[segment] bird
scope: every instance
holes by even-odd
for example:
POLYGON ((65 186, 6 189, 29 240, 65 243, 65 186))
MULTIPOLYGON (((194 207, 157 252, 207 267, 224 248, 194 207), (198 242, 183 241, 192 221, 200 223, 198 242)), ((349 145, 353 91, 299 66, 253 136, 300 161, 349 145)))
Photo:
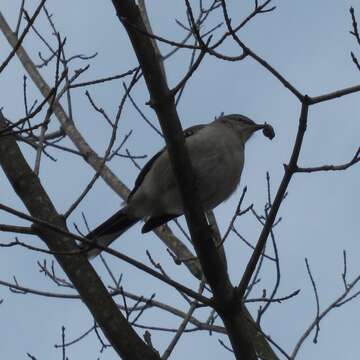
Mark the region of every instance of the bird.
MULTIPOLYGON (((275 136, 272 126, 266 123, 258 124, 246 116, 238 114, 228 114, 219 117, 209 124, 196 125, 184 130, 185 145, 189 154, 203 211, 211 210, 227 199, 236 189, 239 183, 244 164, 244 158, 245 142, 257 131, 262 129, 265 136, 271 139, 275 136)), ((184 214, 181 198, 166 147, 151 158, 142 169, 135 181, 134 187, 130 193, 124 206, 104 222, 87 234, 86 238, 102 246, 107 247, 131 227, 141 220, 146 221, 142 228, 142 233, 146 233, 167 222, 184 214)), ((98 255, 102 250, 90 244, 86 256, 91 259, 98 255)))

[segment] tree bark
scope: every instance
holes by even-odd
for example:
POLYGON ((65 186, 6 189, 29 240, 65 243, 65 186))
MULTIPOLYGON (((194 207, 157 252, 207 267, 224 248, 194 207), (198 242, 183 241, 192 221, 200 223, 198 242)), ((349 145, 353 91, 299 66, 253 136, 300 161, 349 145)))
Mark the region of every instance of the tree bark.
POLYGON ((150 95, 150 104, 157 114, 164 136, 175 176, 177 180, 184 207, 186 218, 194 245, 207 281, 213 290, 215 308, 221 316, 228 333, 237 360, 254 360, 258 358, 257 353, 265 359, 273 359, 277 358, 245 308, 236 304, 236 292, 230 281, 226 268, 212 239, 212 235, 200 204, 195 186, 194 177, 189 156, 186 149, 180 121, 177 112, 173 94, 167 84, 162 67, 152 41, 137 5, 134 0, 112 0, 119 19, 125 28, 127 32, 141 67, 150 95), (261 345, 255 350, 256 342, 261 345))
MULTIPOLYGON (((160 360, 159 355, 143 342, 141 338, 135 332, 121 313, 97 274, 84 255, 56 255, 57 260, 99 325, 116 352, 125 360, 160 360)), ((57 212, 46 192, 42 186, 39 179, 28 165, 13 136, 9 135, 0 137, 0 164, 12 186, 32 216, 52 224, 63 230, 67 230, 65 221, 57 212)), ((35 228, 41 238, 47 245, 52 252, 70 252, 78 249, 74 240, 56 232, 36 225, 35 228)), ((0 112, 0 131, 6 128, 6 120, 0 112)), ((59 191, 62 191, 61 187, 59 183, 59 191)))

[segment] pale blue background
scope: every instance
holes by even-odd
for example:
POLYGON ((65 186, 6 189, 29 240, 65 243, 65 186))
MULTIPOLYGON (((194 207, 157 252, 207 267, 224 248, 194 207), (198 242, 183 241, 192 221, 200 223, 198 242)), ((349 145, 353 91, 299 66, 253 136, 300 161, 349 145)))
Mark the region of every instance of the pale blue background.
MULTIPOLYGON (((298 297, 282 304, 274 304, 263 320, 264 329, 289 352, 314 317, 315 301, 303 258, 308 257, 317 283, 322 309, 342 293, 342 250, 347 249, 349 281, 359 273, 359 166, 340 173, 298 174, 291 183, 288 196, 280 210, 283 221, 276 230, 281 261, 282 279, 279 296, 286 295, 297 288, 302 290, 298 297)), ((270 170, 273 192, 277 188, 283 173, 282 164, 288 161, 297 126, 299 103, 275 78, 250 59, 237 63, 227 63, 208 56, 188 85, 179 106, 179 112, 184 127, 207 122, 222 112, 240 112, 260 122, 267 121, 275 127, 276 137, 271 143, 259 134, 248 143, 242 186, 248 185, 247 204, 253 202, 257 210, 261 212, 266 197, 265 172, 270 170)), ((360 52, 349 32, 351 25, 349 6, 355 6, 360 18, 360 4, 356 1, 316 0, 274 1, 276 12, 259 16, 240 33, 250 47, 274 66, 302 92, 313 96, 360 83, 360 74, 351 61, 350 51, 360 52)), ((61 359, 61 352, 52 346, 61 341, 61 325, 66 326, 66 339, 71 340, 93 325, 86 308, 79 301, 50 299, 31 295, 14 295, 6 288, 0 287, 0 298, 4 300, 0 308, 1 358, 25 359, 27 351, 39 360, 61 359)), ((63 37, 67 35, 66 55, 99 53, 82 80, 122 73, 137 64, 127 37, 115 14, 111 1, 49 1, 48 6, 63 37)), ((311 166, 349 161, 360 142, 359 93, 310 108, 308 129, 302 150, 300 164, 311 166)), ((358 299, 336 310, 322 322, 318 346, 307 340, 297 359, 355 359, 359 351, 358 343, 360 320, 358 299)), ((91 178, 94 171, 77 157, 52 152, 58 159, 57 164, 45 159, 41 168, 42 182, 59 212, 65 211, 91 178)), ((67 290, 53 286, 38 270, 36 261, 46 258, 41 254, 12 248, 0 250, 0 280, 12 281, 13 274, 23 286, 62 293, 67 290)), ((171 276, 196 289, 197 284, 187 271, 174 265, 161 242, 152 235, 141 236, 138 225, 113 246, 148 264, 144 249, 149 249, 156 260, 160 261, 171 276)), ((94 113, 84 95, 84 89, 74 89, 74 120, 85 137, 100 154, 104 151, 110 131, 100 116, 94 113)), ((70 229, 75 221, 82 226, 81 211, 85 212, 90 225, 94 227, 120 207, 121 200, 100 180, 69 221, 70 229)), ((125 289, 149 296, 156 291, 158 301, 171 303, 184 308, 184 302, 175 291, 121 262, 110 260, 117 275, 124 273, 123 284, 125 289)), ((120 124, 119 141, 132 128, 134 132, 126 146, 135 154, 151 154, 162 146, 162 141, 142 120, 128 101, 120 124)), ((5 115, 14 120, 23 116, 22 80, 24 69, 15 58, 0 77, 1 106, 5 115)), ((171 358, 232 359, 231 355, 217 343, 217 335, 184 334, 171 358)), ((175 24, 174 17, 185 22, 184 5, 181 1, 151 1, 149 10, 154 32, 179 41, 185 33, 175 24)), ((123 93, 121 81, 88 88, 95 100, 113 117, 116 112, 118 102, 123 93)), ((93 333, 88 339, 66 349, 69 359, 115 359, 117 355, 110 349, 99 355, 99 344, 93 333)), ((234 283, 238 282, 250 253, 234 236, 226 242, 231 277, 234 283)), ((184 51, 166 63, 169 82, 174 86, 186 70, 190 52, 184 51)), ((109 166, 130 188, 138 172, 127 159, 115 159, 109 166)), ((232 198, 215 211, 222 230, 226 228, 241 193, 241 188, 232 198)), ((248 240, 255 242, 261 229, 250 215, 238 221, 236 226, 248 240)), ((139 323, 175 327, 180 323, 158 310, 152 310, 139 323)), ((2 203, 24 210, 5 178, 0 171, 0 199, 2 203)), ((229 5, 234 23, 246 16, 253 5, 252 1, 230 1, 229 5)), ((14 29, 20 1, 1 0, 0 9, 14 29)), ((271 288, 274 281, 274 267, 266 266, 253 296, 260 296, 264 287, 271 288)), ((154 113, 144 105, 148 98, 147 93, 142 85, 132 94, 156 125, 154 113)), ((34 36, 28 36, 23 44, 36 61, 39 49, 48 54, 34 36)), ((161 353, 173 336, 152 331, 153 343, 161 353)), ((0 64, 10 50, 4 37, 0 35, 0 64)), ((43 14, 35 24, 49 38, 50 34, 43 14)), ((1 212, 0 223, 22 223, 1 212)), ((94 261, 107 284, 112 284, 99 261, 94 261)), ((234 56, 240 52, 228 44, 221 49, 234 56)), ((29 82, 29 96, 33 99, 40 95, 29 82)), ((11 235, 0 233, 1 242, 12 240, 11 235)), ((26 155, 33 164, 33 153, 23 146, 26 155)), ((47 81, 53 81, 53 73, 44 71, 47 81)), ((41 245, 38 241, 21 236, 32 244, 41 245)), ((72 68, 84 65, 76 60, 72 68)), ((32 10, 37 2, 29 1, 32 10)), ((170 49, 166 46, 161 46, 165 53, 170 49)))

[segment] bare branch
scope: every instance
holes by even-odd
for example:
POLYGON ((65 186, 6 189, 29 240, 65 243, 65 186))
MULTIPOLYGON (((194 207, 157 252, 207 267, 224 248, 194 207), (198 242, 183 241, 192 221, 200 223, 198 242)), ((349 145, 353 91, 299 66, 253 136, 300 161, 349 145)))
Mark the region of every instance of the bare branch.
MULTIPOLYGON (((150 104, 157 113, 166 141, 168 150, 180 191, 190 232, 206 278, 210 285, 214 294, 216 307, 224 322, 229 334, 237 359, 256 360, 256 355, 250 334, 250 330, 252 319, 244 318, 244 314, 241 308, 232 306, 234 291, 225 268, 214 244, 204 216, 200 208, 196 193, 188 155, 185 146, 181 127, 173 97, 162 74, 161 67, 157 60, 151 39, 134 0, 112 0, 120 20, 126 29, 139 61, 150 95, 150 104)), ((189 12, 193 25, 195 21, 190 8, 189 12)), ((204 46, 202 39, 197 36, 199 43, 204 46)), ((190 6, 186 0, 188 10, 190 6)), ((193 28, 195 34, 197 29, 193 28)))
MULTIPOLYGON (((175 347, 181 336, 183 334, 190 319, 190 318, 197 307, 197 303, 196 302, 192 304, 191 305, 186 316, 180 326, 174 337, 162 356, 162 360, 167 360, 171 354, 171 353, 175 347)), ((200 284, 198 292, 200 295, 203 291, 205 284, 203 280, 200 284)))
POLYGON ((303 173, 309 173, 323 171, 339 171, 346 170, 360 161, 360 147, 359 147, 356 152, 352 159, 348 162, 340 165, 325 165, 317 167, 297 167, 296 172, 303 173))
MULTIPOLYGON (((102 245, 96 244, 93 241, 69 232, 58 226, 56 226, 47 221, 42 220, 28 215, 4 205, 0 203, 0 210, 2 210, 26 220, 30 221, 40 226, 50 230, 54 233, 58 233, 60 235, 69 237, 75 240, 78 240, 88 245, 95 246, 108 253, 142 270, 172 286, 190 296, 198 300, 207 305, 212 306, 212 301, 203 296, 199 296, 197 293, 181 284, 155 271, 149 267, 134 259, 133 259, 126 255, 102 245)), ((72 254, 72 251, 79 251, 77 246, 74 249, 70 249, 66 255, 72 254)), ((61 249, 57 250, 53 250, 56 255, 59 251, 60 255, 64 250, 61 249)))
POLYGON ((352 300, 360 294, 360 290, 353 295, 346 299, 351 290, 360 282, 360 276, 358 274, 352 282, 348 283, 343 293, 337 298, 326 308, 321 312, 317 311, 317 313, 313 320, 309 326, 305 331, 296 344, 292 353, 290 357, 291 360, 295 359, 300 349, 304 342, 310 335, 314 328, 318 329, 319 324, 322 319, 331 311, 342 306, 352 300))
POLYGON ((297 290, 286 296, 278 298, 261 298, 247 299, 244 301, 245 303, 258 302, 272 303, 273 302, 277 303, 281 303, 281 302, 292 298, 296 296, 300 293, 300 289, 297 290))
POLYGON ((320 308, 319 299, 318 293, 315 281, 311 272, 307 257, 306 259, 305 257, 305 261, 308 274, 310 278, 314 293, 316 302, 316 330, 313 341, 315 343, 317 343, 318 335, 320 330, 319 323, 320 308))
MULTIPOLYGON (((68 137, 73 143, 83 157, 95 171, 99 171, 104 181, 118 194, 125 200, 129 193, 128 189, 114 174, 107 166, 103 164, 103 159, 96 154, 83 137, 76 127, 72 120, 68 116, 59 102, 54 102, 54 113, 68 137)), ((171 231, 166 225, 154 230, 156 234, 177 256, 187 258, 193 257, 191 252, 171 231)), ((24 67, 36 85, 40 90, 45 98, 51 98, 48 97, 51 90, 40 74, 24 49, 20 45, 17 54, 24 67)), ((0 15, 0 28, 11 45, 13 46, 17 43, 17 39, 11 30, 5 19, 0 15)), ((186 265, 193 275, 201 281, 202 276, 202 270, 197 260, 186 262, 186 265)))
MULTIPOLYGON (((56 255, 57 260, 82 297, 84 302, 92 313, 113 346, 115 351, 121 356, 141 360, 148 359, 154 360, 159 358, 157 354, 147 346, 131 327, 118 309, 112 298, 108 293, 100 278, 84 256, 76 256, 56 255)), ((7 136, 0 143, 0 163, 11 184, 32 216, 43 222, 61 230, 66 233, 66 225, 63 219, 59 216, 37 177, 28 165, 13 137, 7 136)), ((74 239, 56 231, 52 231, 47 227, 38 227, 40 238, 47 244, 51 251, 72 251, 77 249, 74 239)), ((6 128, 6 123, 0 115, 0 129, 6 128)), ((20 216, 31 218, 24 213, 20 216)), ((5 206, 0 207, 5 210, 5 206)))
POLYGON ((332 100, 340 97, 355 93, 360 91, 360 85, 356 85, 350 87, 339 90, 322 95, 314 97, 309 97, 308 101, 309 105, 312 105, 317 104, 321 102, 332 100))
POLYGON ((359 46, 360 46, 360 36, 358 30, 358 26, 355 15, 355 11, 353 7, 350 7, 349 11, 350 11, 352 22, 352 24, 353 30, 349 32, 355 37, 355 38, 359 46))
POLYGON ((0 224, 0 231, 5 232, 17 233, 24 234, 28 234, 33 235, 37 233, 30 227, 26 227, 10 225, 0 224))
POLYGON ((100 84, 102 83, 111 81, 124 78, 125 77, 131 75, 139 70, 139 67, 136 67, 122 74, 112 76, 90 81, 79 83, 72 84, 68 87, 71 88, 84 87, 86 86, 100 84))
MULTIPOLYGON (((0 73, 2 72, 11 60, 16 53, 17 51, 20 47, 25 37, 29 31, 33 23, 39 14, 44 5, 46 1, 47 0, 41 0, 40 4, 37 7, 33 15, 29 21, 23 32, 16 43, 13 45, 13 49, 12 50, 8 56, 0 66, 0 73)), ((2 13, 0 11, 0 21, 4 20, 2 13)))
POLYGON ((286 79, 274 68, 267 62, 259 56, 243 43, 239 38, 234 30, 231 25, 231 21, 228 14, 225 0, 221 0, 221 4, 223 9, 224 17, 229 31, 231 35, 235 41, 242 49, 245 54, 251 57, 260 64, 266 69, 274 76, 301 101, 303 101, 304 97, 290 82, 286 79))
POLYGON ((15 31, 15 33, 17 36, 20 28, 21 22, 21 21, 24 9, 25 1, 26 0, 22 0, 20 7, 19 12, 17 23, 15 31))
POLYGON ((288 186, 292 177, 296 170, 301 147, 305 133, 307 124, 308 110, 307 98, 306 96, 302 105, 297 134, 295 142, 290 159, 289 164, 285 169, 285 173, 279 187, 267 219, 261 233, 254 251, 249 261, 238 288, 237 292, 239 299, 242 299, 246 289, 264 248, 266 241, 276 217, 278 211, 282 202, 288 186))

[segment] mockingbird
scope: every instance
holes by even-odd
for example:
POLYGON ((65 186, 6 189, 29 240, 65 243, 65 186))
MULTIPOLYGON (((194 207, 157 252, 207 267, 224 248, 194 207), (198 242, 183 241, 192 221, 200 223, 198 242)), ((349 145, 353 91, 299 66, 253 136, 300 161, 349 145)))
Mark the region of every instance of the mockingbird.
MULTIPOLYGON (((192 164, 202 207, 204 211, 211 210, 228 198, 235 190, 239 183, 244 163, 244 147, 246 142, 256 130, 262 129, 265 136, 271 139, 275 136, 273 128, 266 123, 261 125, 257 124, 246 116, 235 114, 221 116, 209 124, 193 126, 184 131, 185 142, 192 164)), ((107 246, 137 222, 141 220, 145 221, 141 231, 145 233, 183 214, 182 202, 166 148, 164 148, 149 160, 137 177, 135 185, 128 198, 125 206, 99 226, 89 233, 86 237, 103 246, 107 246)), ((92 248, 87 254, 92 259, 102 251, 98 248, 92 248)))

